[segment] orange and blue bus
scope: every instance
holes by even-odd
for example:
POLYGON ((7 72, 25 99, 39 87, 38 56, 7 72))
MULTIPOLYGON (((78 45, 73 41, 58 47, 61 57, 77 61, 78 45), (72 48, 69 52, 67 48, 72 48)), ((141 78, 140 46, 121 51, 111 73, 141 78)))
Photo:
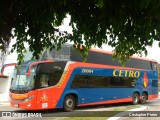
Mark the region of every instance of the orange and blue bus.
POLYGON ((116 60, 112 60, 112 53, 103 50, 91 49, 89 52, 84 64, 82 57, 72 47, 68 45, 67 47, 65 46, 59 51, 53 50, 44 52, 40 61, 28 61, 24 62, 21 66, 15 69, 11 84, 10 91, 10 102, 11 106, 31 110, 49 109, 58 108, 64 108, 65 111, 73 111, 76 107, 81 106, 107 104, 127 102, 132 102, 133 104, 146 103, 146 101, 158 98, 158 74, 157 63, 156 61, 138 57, 132 57, 127 61, 125 66, 123 66, 116 60), (53 60, 47 60, 50 58, 53 60))

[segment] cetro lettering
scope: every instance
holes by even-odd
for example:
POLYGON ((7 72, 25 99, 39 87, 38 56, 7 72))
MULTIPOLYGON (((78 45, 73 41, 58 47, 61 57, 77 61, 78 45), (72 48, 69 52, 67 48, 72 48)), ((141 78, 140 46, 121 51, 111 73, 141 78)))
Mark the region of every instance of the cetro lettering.
POLYGON ((133 77, 138 78, 140 76, 140 72, 139 71, 125 70, 118 70, 116 68, 113 72, 113 76, 124 77, 133 77))

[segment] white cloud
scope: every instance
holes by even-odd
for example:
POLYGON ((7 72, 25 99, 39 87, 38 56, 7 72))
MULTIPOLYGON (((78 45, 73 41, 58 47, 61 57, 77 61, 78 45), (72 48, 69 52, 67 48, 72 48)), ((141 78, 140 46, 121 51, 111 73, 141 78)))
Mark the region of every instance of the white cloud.
POLYGON ((160 63, 160 47, 158 45, 158 41, 154 41, 154 42, 152 46, 153 47, 147 47, 148 55, 146 57, 150 59, 153 59, 159 62, 157 63, 160 63))

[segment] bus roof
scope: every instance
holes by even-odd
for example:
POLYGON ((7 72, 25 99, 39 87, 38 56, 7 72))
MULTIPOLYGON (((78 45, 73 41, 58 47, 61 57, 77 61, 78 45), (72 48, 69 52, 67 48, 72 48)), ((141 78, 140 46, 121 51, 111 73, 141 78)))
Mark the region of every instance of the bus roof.
MULTIPOLYGON (((113 54, 113 52, 104 50, 103 49, 99 49, 91 48, 90 51, 98 52, 103 53, 109 54, 113 54)), ((131 58, 133 58, 143 60, 155 62, 159 62, 153 59, 150 59, 142 57, 135 56, 131 56, 131 58)))

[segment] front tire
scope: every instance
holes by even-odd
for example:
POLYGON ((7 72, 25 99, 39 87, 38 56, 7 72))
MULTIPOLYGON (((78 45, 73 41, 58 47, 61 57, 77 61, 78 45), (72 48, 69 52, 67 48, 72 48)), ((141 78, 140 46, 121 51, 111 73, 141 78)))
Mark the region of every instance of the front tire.
POLYGON ((68 112, 69 112, 73 111, 76 105, 76 101, 75 97, 71 95, 67 95, 64 100, 64 106, 63 106, 65 111, 68 112))
POLYGON ((132 101, 133 105, 137 105, 139 103, 140 97, 138 93, 134 93, 132 97, 132 101))

